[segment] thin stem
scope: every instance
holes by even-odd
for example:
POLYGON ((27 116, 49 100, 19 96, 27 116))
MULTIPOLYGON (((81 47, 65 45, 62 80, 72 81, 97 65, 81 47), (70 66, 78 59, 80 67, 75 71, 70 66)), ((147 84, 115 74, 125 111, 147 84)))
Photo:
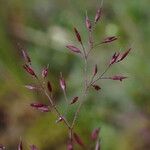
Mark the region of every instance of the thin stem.
POLYGON ((68 99, 66 94, 66 90, 63 90, 64 97, 67 104, 68 104, 68 99))
POLYGON ((85 74, 84 77, 84 81, 85 87, 84 88, 86 92, 87 82, 87 64, 88 66, 87 62, 87 58, 86 57, 85 61, 84 74, 85 74))
POLYGON ((87 88, 89 88, 94 79, 95 75, 93 74, 89 83, 87 88))
MULTIPOLYGON (((91 79, 91 80, 88 86, 86 83, 86 87, 83 95, 83 99, 85 97, 88 90, 90 86, 91 85, 95 83, 97 81, 102 78, 105 73, 107 72, 111 65, 109 65, 105 70, 97 79, 93 81, 94 77, 93 75, 91 79)), ((72 131, 75 124, 75 122, 80 111, 84 101, 82 100, 78 106, 74 116, 73 121, 71 127, 72 131)), ((87 67, 85 64, 85 72, 87 67)))
MULTIPOLYGON (((83 96, 82 97, 84 98, 86 95, 88 87, 87 82, 87 58, 85 58, 84 72, 84 89, 83 96)), ((76 111, 72 122, 71 128, 72 130, 75 124, 75 122, 79 113, 81 108, 83 104, 83 100, 82 98, 81 100, 81 101, 78 106, 76 111)))
POLYGON ((110 77, 101 77, 101 79, 110 79, 110 77))
POLYGON ((80 43, 83 51, 84 59, 88 58, 87 57, 86 51, 84 46, 82 42, 80 43))
POLYGON ((104 43, 101 42, 96 44, 92 47, 95 48, 101 45, 102 44, 104 43))
POLYGON ((92 31, 94 30, 90 30, 89 33, 89 46, 91 50, 93 46, 93 40, 92 31))
POLYGON ((77 118, 78 114, 80 111, 81 105, 82 107, 83 102, 79 102, 81 103, 79 104, 74 116, 73 121, 71 126, 72 130, 75 124, 75 122, 77 118))
POLYGON ((89 51, 87 53, 87 57, 88 57, 90 53, 93 48, 93 43, 94 45, 92 33, 94 30, 94 24, 93 27, 89 32, 89 42, 90 46, 89 47, 89 51))
MULTIPOLYGON (((76 111, 72 122, 71 128, 72 130, 74 126, 77 119, 77 117, 80 111, 84 101, 83 102, 83 98, 82 100, 79 104, 76 111)), ((83 97, 87 96, 86 95, 86 92, 85 92, 83 97)))

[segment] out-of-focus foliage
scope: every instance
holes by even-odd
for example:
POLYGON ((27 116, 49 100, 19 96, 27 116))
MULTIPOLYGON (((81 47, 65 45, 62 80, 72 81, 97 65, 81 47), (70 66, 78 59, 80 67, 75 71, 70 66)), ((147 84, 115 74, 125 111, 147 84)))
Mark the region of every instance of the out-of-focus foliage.
MULTIPOLYGON (((26 150, 29 144, 34 144, 42 150, 54 149, 55 150, 61 150, 65 149, 67 135, 65 127, 61 124, 55 124, 56 117, 53 113, 45 114, 40 113, 30 108, 29 103, 36 101, 40 101, 47 102, 44 96, 39 93, 32 93, 24 88, 24 84, 33 83, 32 78, 25 73, 22 68, 23 63, 20 52, 16 46, 18 42, 22 43, 27 48, 37 72, 40 74, 42 68, 49 64, 50 68, 49 78, 52 82, 57 102, 63 113, 64 110, 64 99, 60 90, 58 83, 59 72, 62 71, 67 81, 67 94, 70 99, 75 95, 79 95, 81 91, 82 71, 83 62, 80 58, 70 53, 64 46, 75 41, 73 30, 73 26, 76 26, 82 34, 84 40, 87 40, 87 34, 84 23, 85 11, 88 10, 89 17, 92 18, 95 14, 96 9, 100 2, 96 0, 87 1, 83 0, 1 0, 0 3, 0 143, 3 143, 9 150, 16 149, 20 136, 23 138, 26 150)), ((89 73, 97 62, 100 73, 105 68, 114 51, 126 50, 130 45, 133 49, 130 55, 126 60, 112 68, 107 75, 122 74, 130 77, 123 82, 111 81, 102 81, 99 83, 103 89, 99 92, 91 91, 88 96, 77 123, 76 130, 82 136, 86 143, 89 143, 90 132, 96 127, 101 127, 101 138, 102 150, 149 150, 150 148, 150 63, 150 21, 149 0, 105 0, 103 7, 103 17, 97 27, 94 35, 96 40, 99 41, 104 37, 111 35, 119 36, 119 40, 111 44, 100 47, 93 51, 91 58, 90 56, 89 73)), ((69 109, 68 117, 71 119, 76 106, 69 109)))

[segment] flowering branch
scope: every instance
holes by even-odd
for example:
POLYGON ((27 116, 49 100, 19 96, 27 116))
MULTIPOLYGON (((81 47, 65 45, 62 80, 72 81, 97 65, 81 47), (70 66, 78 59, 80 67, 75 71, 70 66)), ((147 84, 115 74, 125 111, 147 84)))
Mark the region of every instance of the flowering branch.
MULTIPOLYGON (((48 75, 48 69, 49 65, 43 69, 41 74, 42 80, 41 82, 40 77, 36 74, 36 73, 33 68, 31 63, 31 59, 25 49, 19 45, 19 48, 22 52, 25 63, 23 67, 27 73, 37 80, 38 84, 39 87, 31 85, 24 86, 30 90, 35 90, 39 89, 44 93, 47 98, 49 102, 49 105, 44 104, 40 103, 31 103, 31 107, 32 107, 43 112, 48 112, 50 111, 50 107, 53 108, 58 118, 55 123, 63 122, 66 126, 68 128, 69 138, 68 144, 67 146, 67 150, 73 150, 73 146, 75 140, 79 146, 81 146, 84 150, 86 146, 79 135, 73 131, 76 124, 77 118, 88 93, 88 92, 91 87, 95 89, 97 91, 101 89, 101 87, 100 86, 96 84, 96 82, 102 79, 117 80, 121 81, 127 78, 127 77, 120 75, 115 75, 111 77, 106 77, 104 76, 111 67, 116 63, 118 63, 125 59, 131 50, 131 48, 122 53, 120 52, 117 53, 115 52, 106 68, 102 73, 98 75, 98 68, 97 63, 94 67, 94 70, 90 78, 88 78, 88 71, 89 57, 91 53, 91 51, 102 44, 108 44, 113 42, 117 40, 119 38, 115 36, 113 36, 107 37, 97 44, 95 44, 95 41, 93 37, 93 33, 98 21, 100 21, 102 14, 102 7, 101 7, 97 9, 93 23, 90 19, 86 11, 85 24, 85 26, 87 30, 88 34, 88 41, 86 45, 88 45, 86 47, 83 43, 82 38, 80 33, 76 27, 74 27, 74 31, 76 38, 79 43, 81 47, 81 49, 69 43, 66 47, 68 50, 81 56, 81 57, 84 62, 84 66, 83 85, 82 94, 80 97, 75 95, 69 103, 66 92, 66 82, 61 72, 60 74, 59 83, 62 91, 63 91, 64 96, 67 106, 67 108, 75 103, 79 101, 79 103, 73 116, 72 121, 72 123, 68 122, 67 118, 61 113, 54 102, 54 99, 52 94, 53 90, 51 83, 51 82, 46 80, 46 79, 48 75)), ((96 142, 95 149, 96 150, 100 149, 100 143, 99 134, 100 130, 101 129, 97 128, 92 132, 92 140, 96 142)), ((18 145, 18 150, 22 150, 22 142, 18 145)), ((32 150, 37 150, 37 148, 33 145, 32 144, 31 149, 32 150)))

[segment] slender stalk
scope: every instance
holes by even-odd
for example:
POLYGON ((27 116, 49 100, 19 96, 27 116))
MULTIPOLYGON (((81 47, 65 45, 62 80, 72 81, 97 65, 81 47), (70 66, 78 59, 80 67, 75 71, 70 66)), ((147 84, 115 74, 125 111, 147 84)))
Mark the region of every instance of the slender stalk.
POLYGON ((72 130, 75 124, 75 122, 79 113, 82 106, 83 102, 79 102, 81 103, 79 104, 76 111, 72 122, 71 128, 72 130))
POLYGON ((83 43, 80 43, 83 51, 84 59, 88 58, 87 57, 86 51, 84 46, 83 43))
POLYGON ((63 90, 64 97, 67 104, 68 104, 68 99, 66 94, 66 90, 63 90))
POLYGON ((71 128, 72 130, 75 124, 75 122, 79 113, 81 108, 83 104, 83 99, 86 95, 88 87, 87 89, 88 85, 87 80, 87 57, 85 57, 85 61, 84 70, 84 90, 83 95, 81 101, 78 106, 76 111, 72 122, 71 128))

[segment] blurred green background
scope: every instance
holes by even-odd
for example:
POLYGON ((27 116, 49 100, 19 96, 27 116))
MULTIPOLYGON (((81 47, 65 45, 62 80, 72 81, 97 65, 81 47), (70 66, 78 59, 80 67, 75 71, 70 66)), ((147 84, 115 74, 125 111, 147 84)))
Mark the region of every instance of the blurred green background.
MULTIPOLYGON (((100 2, 96 0, 9 0, 1 0, 0 3, 0 143, 4 144, 8 150, 12 150, 17 149, 18 142, 21 136, 25 149, 29 149, 29 144, 35 144, 40 150, 62 150, 66 148, 67 135, 66 130, 63 124, 55 124, 56 116, 52 113, 41 113, 30 108, 30 103, 37 101, 47 103, 47 99, 40 93, 28 91, 24 86, 26 84, 35 83, 31 77, 25 73, 22 67, 23 63, 21 53, 17 48, 16 43, 21 42, 27 49, 32 59, 33 65, 38 73, 48 64, 50 65, 49 80, 51 80, 53 85, 56 102, 63 113, 65 105, 63 95, 60 89, 58 80, 60 71, 62 71, 67 81, 67 95, 70 100, 72 97, 81 93, 82 70, 83 63, 81 59, 69 52, 64 46, 69 43, 76 43, 72 27, 76 26, 80 31, 85 42, 87 41, 87 33, 84 22, 85 15, 85 11, 88 10, 89 17, 92 19, 100 2)), ((76 130, 84 140, 86 144, 90 144, 90 134, 93 128, 97 127, 101 127, 101 144, 102 150, 150 150, 150 70, 150 17, 149 0, 105 0, 103 7, 103 16, 96 28, 94 35, 97 42, 107 36, 114 35, 119 36, 119 40, 111 44, 102 46, 94 50, 90 58, 90 63, 88 67, 88 73, 92 72, 94 64, 98 63, 99 73, 104 70, 112 55, 116 51, 122 51, 131 46, 133 49, 130 55, 122 62, 114 66, 107 74, 108 76, 118 74, 129 76, 129 78, 123 82, 115 81, 101 81, 98 83, 102 88, 101 92, 90 91, 86 102, 77 121, 76 130)), ((68 117, 71 119, 76 108, 76 104, 68 111, 68 117)))

